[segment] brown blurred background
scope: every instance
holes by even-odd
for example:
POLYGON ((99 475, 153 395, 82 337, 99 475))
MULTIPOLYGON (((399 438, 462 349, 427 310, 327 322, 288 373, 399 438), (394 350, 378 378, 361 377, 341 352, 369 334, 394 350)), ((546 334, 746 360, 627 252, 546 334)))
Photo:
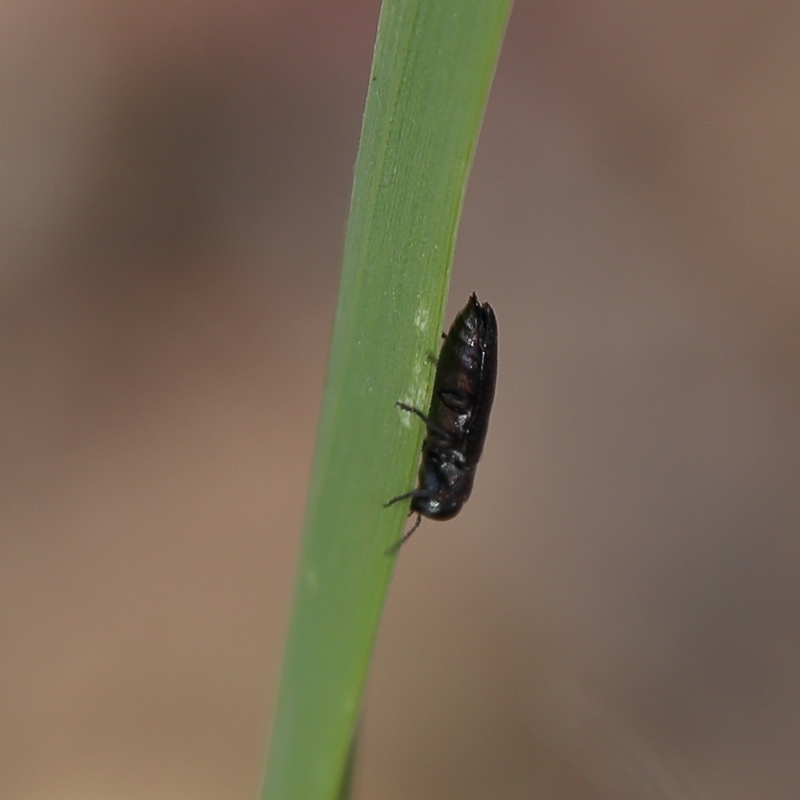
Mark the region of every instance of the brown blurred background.
MULTIPOLYGON (((459 240, 448 320, 473 289, 500 315, 501 361, 496 410, 475 494, 462 515, 449 524, 426 523, 401 556, 379 640, 366 705, 356 796, 363 798, 786 799, 800 797, 800 269, 800 5, 790 2, 611 3, 518 2, 510 24, 471 180, 459 240)), ((256 793, 286 622, 322 384, 356 145, 378 10, 378 1, 73 2, 6 0, 0 7, 0 795, 14 800, 251 798, 256 793)))

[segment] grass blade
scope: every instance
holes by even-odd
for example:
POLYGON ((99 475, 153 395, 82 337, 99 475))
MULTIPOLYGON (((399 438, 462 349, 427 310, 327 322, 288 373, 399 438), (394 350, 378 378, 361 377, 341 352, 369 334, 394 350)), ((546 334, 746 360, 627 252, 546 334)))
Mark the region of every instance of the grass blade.
POLYGON ((396 400, 426 408, 434 369, 427 356, 437 351, 455 239, 466 182, 511 0, 385 0, 382 8, 353 189, 338 303, 292 616, 262 796, 263 800, 334 800, 340 790, 375 635, 394 561, 384 553, 400 535, 408 507, 404 504, 384 510, 383 502, 412 486, 423 431, 419 421, 393 407, 396 400))

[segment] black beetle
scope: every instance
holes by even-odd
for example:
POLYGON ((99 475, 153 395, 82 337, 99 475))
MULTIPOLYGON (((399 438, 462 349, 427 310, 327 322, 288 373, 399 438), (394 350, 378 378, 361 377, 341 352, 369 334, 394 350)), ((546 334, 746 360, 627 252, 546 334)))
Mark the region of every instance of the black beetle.
POLYGON ((497 324, 494 312, 488 302, 481 305, 474 292, 444 338, 437 364, 432 397, 428 414, 398 401, 398 407, 419 417, 426 424, 427 434, 423 443, 417 488, 389 500, 387 506, 411 497, 410 514, 417 512, 417 521, 387 553, 394 554, 421 524, 422 515, 437 520, 447 520, 456 515, 470 495, 478 462, 482 453, 495 391, 497 367, 497 324))

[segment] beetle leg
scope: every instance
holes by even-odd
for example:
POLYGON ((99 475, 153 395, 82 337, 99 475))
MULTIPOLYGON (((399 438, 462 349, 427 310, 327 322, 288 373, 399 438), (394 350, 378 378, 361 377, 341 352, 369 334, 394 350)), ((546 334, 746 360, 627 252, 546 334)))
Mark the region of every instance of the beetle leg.
POLYGON ((473 404, 469 395, 462 390, 458 389, 452 390, 442 390, 439 395, 443 403, 449 408, 458 412, 469 411, 473 404))
POLYGON ((415 489, 392 498, 384 504, 384 508, 387 508, 394 504, 403 500, 419 497, 426 498, 430 498, 433 494, 427 490, 421 489, 415 489))
POLYGON ((398 541, 385 551, 385 555, 390 556, 395 555, 402 545, 407 541, 420 525, 422 520, 422 515, 418 513, 416 521, 410 530, 404 534, 398 541))
POLYGON ((446 432, 443 428, 433 421, 419 410, 399 401, 394 404, 403 410, 416 415, 425 423, 427 430, 432 432, 446 440, 451 439, 450 434, 446 432))

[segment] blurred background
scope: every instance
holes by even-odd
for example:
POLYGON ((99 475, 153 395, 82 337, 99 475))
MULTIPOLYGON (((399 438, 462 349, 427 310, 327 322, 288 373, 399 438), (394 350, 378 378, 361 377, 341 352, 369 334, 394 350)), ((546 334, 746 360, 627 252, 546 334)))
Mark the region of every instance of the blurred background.
MULTIPOLYGON (((556 0, 515 6, 470 181, 457 251, 448 321, 473 289, 495 306, 500 324, 500 376, 492 425, 474 496, 460 517, 447 524, 425 523, 400 556, 366 698, 357 788, 359 798, 778 799, 800 797, 800 269, 800 5, 791 2, 583 3, 556 0)), ((4 0, 0 16, 0 797, 27 800, 255 797, 286 625, 334 304, 352 172, 378 11, 378 0, 56 2, 4 0)))

